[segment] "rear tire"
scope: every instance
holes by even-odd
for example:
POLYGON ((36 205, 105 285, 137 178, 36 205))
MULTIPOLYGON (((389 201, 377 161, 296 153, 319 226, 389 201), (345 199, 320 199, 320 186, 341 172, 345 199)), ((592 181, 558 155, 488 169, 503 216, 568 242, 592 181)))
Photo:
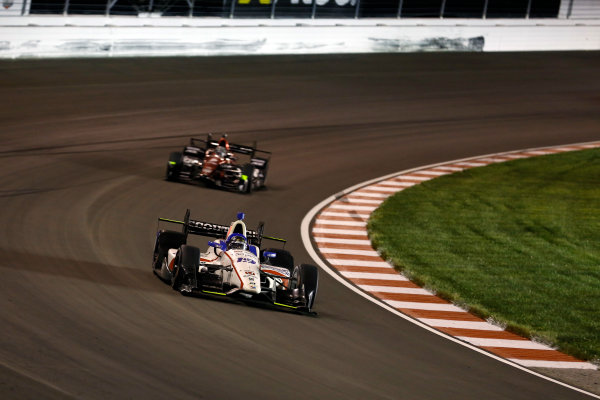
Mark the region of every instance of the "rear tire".
POLYGON ((290 271, 290 277, 294 271, 294 261, 293 257, 290 252, 286 250, 277 248, 267 248, 262 251, 261 256, 261 263, 266 263, 267 259, 271 265, 285 268, 290 271), (270 258, 264 257, 264 252, 271 252, 276 254, 276 257, 270 258))

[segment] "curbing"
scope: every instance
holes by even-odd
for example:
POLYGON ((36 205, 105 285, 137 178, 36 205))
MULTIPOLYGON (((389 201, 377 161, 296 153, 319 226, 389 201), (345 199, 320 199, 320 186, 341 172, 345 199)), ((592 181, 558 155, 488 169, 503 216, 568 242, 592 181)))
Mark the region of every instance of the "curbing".
POLYGON ((599 396, 532 371, 526 367, 598 369, 595 365, 581 361, 541 344, 517 336, 487 321, 482 320, 416 286, 378 256, 371 246, 366 233, 366 222, 371 212, 389 196, 405 188, 436 177, 470 168, 527 157, 600 147, 600 141, 529 149, 472 157, 419 167, 387 175, 357 184, 324 200, 311 209, 302 221, 301 232, 304 245, 311 256, 320 267, 335 279, 358 294, 387 310, 429 331, 476 351, 537 376, 599 399, 599 396))

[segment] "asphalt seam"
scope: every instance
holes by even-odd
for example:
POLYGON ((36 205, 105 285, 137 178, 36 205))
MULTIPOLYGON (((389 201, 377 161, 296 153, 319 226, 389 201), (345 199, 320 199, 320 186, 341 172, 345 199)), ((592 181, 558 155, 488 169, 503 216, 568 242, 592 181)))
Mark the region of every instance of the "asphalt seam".
POLYGON ((414 323, 471 348, 534 374, 585 393, 590 393, 536 373, 528 369, 532 367, 598 369, 595 365, 562 353, 546 345, 515 335, 490 321, 486 321, 416 285, 396 270, 373 249, 367 235, 366 224, 370 214, 388 197, 407 188, 437 177, 477 167, 518 159, 600 147, 600 142, 589 142, 549 147, 544 147, 491 154, 420 167, 374 179, 351 187, 319 203, 304 218, 301 229, 305 247, 321 267, 332 276, 366 298, 414 323))

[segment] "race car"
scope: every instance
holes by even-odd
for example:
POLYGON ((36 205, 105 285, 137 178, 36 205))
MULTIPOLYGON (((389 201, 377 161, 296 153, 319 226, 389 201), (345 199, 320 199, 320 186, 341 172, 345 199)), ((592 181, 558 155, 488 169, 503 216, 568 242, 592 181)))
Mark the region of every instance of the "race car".
POLYGON ((158 229, 153 254, 152 271, 161 279, 183 294, 227 297, 248 302, 261 303, 283 309, 316 315, 313 310, 318 287, 318 269, 314 265, 306 264, 295 265, 291 254, 283 248, 270 248, 259 250, 263 239, 286 243, 287 240, 263 235, 264 223, 261 222, 255 231, 247 229, 244 220, 244 213, 238 213, 237 219, 228 226, 190 219, 190 211, 188 208, 183 221, 159 218, 159 221, 183 225, 182 232, 158 229), (187 244, 188 235, 197 235, 216 239, 208 242, 208 249, 203 252, 198 248, 187 244))
POLYGON ((219 187, 244 193, 250 193, 254 190, 264 187, 271 153, 256 148, 256 144, 249 146, 231 143, 227 139, 227 135, 223 134, 219 140, 213 140, 212 135, 208 134, 206 140, 191 138, 189 145, 184 147, 183 152, 172 152, 167 163, 166 180, 174 180, 194 182, 202 182, 219 187), (238 164, 237 154, 248 156, 248 163, 238 164))

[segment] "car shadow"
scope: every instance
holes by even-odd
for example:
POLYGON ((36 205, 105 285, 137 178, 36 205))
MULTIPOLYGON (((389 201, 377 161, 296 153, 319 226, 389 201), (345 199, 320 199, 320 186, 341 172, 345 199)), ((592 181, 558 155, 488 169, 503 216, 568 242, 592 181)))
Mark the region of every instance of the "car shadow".
POLYGON ((10 263, 2 262, 0 268, 20 271, 24 271, 53 276, 86 281, 101 285, 108 285, 159 293, 163 292, 168 293, 168 288, 152 274, 149 261, 147 269, 115 266, 94 262, 14 251, 0 248, 0 260, 10 260, 10 263))

